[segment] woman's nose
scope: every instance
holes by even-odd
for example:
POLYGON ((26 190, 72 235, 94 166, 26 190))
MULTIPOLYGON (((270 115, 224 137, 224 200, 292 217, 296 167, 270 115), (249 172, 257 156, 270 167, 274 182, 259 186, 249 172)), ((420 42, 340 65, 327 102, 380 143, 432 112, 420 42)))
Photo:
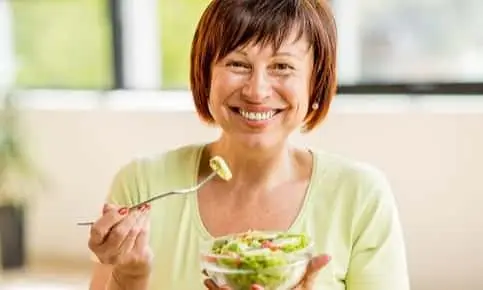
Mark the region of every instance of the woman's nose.
POLYGON ((254 71, 247 80, 243 89, 243 95, 250 101, 256 102, 260 102, 270 96, 272 92, 271 82, 268 75, 265 71, 254 71))

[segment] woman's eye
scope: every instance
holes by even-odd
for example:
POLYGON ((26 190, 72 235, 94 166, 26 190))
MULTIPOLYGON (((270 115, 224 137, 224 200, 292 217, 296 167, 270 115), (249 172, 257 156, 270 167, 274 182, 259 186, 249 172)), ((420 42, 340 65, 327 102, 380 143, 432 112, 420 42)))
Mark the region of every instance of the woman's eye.
POLYGON ((237 68, 248 68, 250 67, 246 64, 242 62, 238 61, 229 61, 228 63, 227 61, 227 66, 237 68))
POLYGON ((291 70, 294 68, 290 65, 285 63, 278 63, 273 66, 275 70, 284 71, 291 70))

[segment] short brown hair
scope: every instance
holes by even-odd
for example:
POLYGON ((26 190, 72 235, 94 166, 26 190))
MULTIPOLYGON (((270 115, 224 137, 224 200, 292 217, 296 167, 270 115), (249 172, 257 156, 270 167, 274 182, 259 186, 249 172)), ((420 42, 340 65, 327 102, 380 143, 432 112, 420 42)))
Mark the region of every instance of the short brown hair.
POLYGON ((215 123, 209 111, 208 102, 212 69, 212 65, 234 50, 247 43, 252 41, 263 44, 272 44, 276 51, 295 26, 299 29, 298 37, 306 36, 313 50, 314 58, 311 93, 308 111, 304 121, 303 129, 308 132, 318 125, 326 116, 333 98, 336 92, 337 83, 336 70, 337 36, 336 26, 333 14, 326 0, 213 0, 204 11, 196 29, 192 43, 190 79, 192 92, 197 111, 201 119, 209 123, 215 123), (319 108, 315 111, 311 105, 317 101, 319 108))

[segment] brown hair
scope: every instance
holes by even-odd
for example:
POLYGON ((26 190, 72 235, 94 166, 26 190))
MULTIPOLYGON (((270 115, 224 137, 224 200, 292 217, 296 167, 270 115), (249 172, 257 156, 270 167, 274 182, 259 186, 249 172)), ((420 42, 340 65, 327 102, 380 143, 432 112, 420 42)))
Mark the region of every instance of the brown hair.
POLYGON ((212 65, 235 49, 251 41, 263 44, 272 44, 276 51, 294 27, 299 28, 298 37, 306 36, 313 49, 314 61, 309 109, 305 118, 303 129, 308 132, 315 127, 326 117, 332 100, 336 92, 337 81, 336 72, 337 34, 335 20, 328 3, 324 0, 213 0, 205 10, 197 26, 192 44, 190 79, 192 92, 197 111, 202 120, 211 123, 215 122, 209 111, 208 104, 212 65), (319 108, 314 110, 311 105, 318 103, 319 108))

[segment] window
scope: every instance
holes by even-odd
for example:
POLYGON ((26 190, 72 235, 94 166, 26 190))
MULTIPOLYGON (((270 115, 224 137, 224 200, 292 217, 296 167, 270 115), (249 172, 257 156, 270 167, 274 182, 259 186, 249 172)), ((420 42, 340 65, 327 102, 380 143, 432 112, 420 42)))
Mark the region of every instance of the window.
MULTIPOLYGON (((209 0, 1 0, 10 3, 13 16, 12 26, 18 86, 26 87, 106 89, 110 88, 184 90, 189 87, 189 65, 191 41, 198 21, 209 0)), ((483 10, 483 0, 429 0, 425 1, 413 0, 330 0, 334 8, 339 32, 339 93, 452 93, 456 94, 471 93, 483 94, 483 20, 478 13, 483 10)), ((2 46, 0 41, 0 72, 2 69, 2 46)))
POLYGON ((159 0, 159 13, 161 29, 161 49, 162 79, 161 83, 163 89, 187 89, 189 81, 189 66, 191 43, 197 23, 209 1, 205 0, 159 0))
MULTIPOLYGON (((342 91, 370 93, 387 86, 399 87, 396 91, 390 88, 388 92, 407 92, 422 91, 426 93, 454 92, 458 93, 473 92, 483 93, 483 29, 483 20, 478 11, 483 11, 483 1, 479 0, 456 1, 452 0, 433 0, 429 1, 409 0, 405 1, 395 0, 332 0, 339 29, 339 81, 342 87, 342 91), (365 91, 363 85, 371 84, 365 91), (467 82, 468 86, 459 86, 467 82)), ((162 45, 162 88, 184 88, 188 87, 189 51, 195 26, 208 0, 160 0, 162 45)))
POLYGON ((483 1, 479 0, 456 1, 452 0, 433 0, 429 1, 411 0, 369 0, 363 1, 337 0, 336 9, 340 17, 342 44, 346 46, 340 57, 343 64, 347 65, 340 77, 343 84, 373 83, 446 83, 483 82, 483 19, 480 15, 483 10, 483 1), (353 62, 343 62, 346 57, 353 62))
POLYGON ((12 13, 12 23, 15 57, 15 61, 17 69, 16 84, 21 87, 79 88, 97 89, 110 88, 112 84, 110 22, 106 0, 10 0, 10 6, 12 13))

